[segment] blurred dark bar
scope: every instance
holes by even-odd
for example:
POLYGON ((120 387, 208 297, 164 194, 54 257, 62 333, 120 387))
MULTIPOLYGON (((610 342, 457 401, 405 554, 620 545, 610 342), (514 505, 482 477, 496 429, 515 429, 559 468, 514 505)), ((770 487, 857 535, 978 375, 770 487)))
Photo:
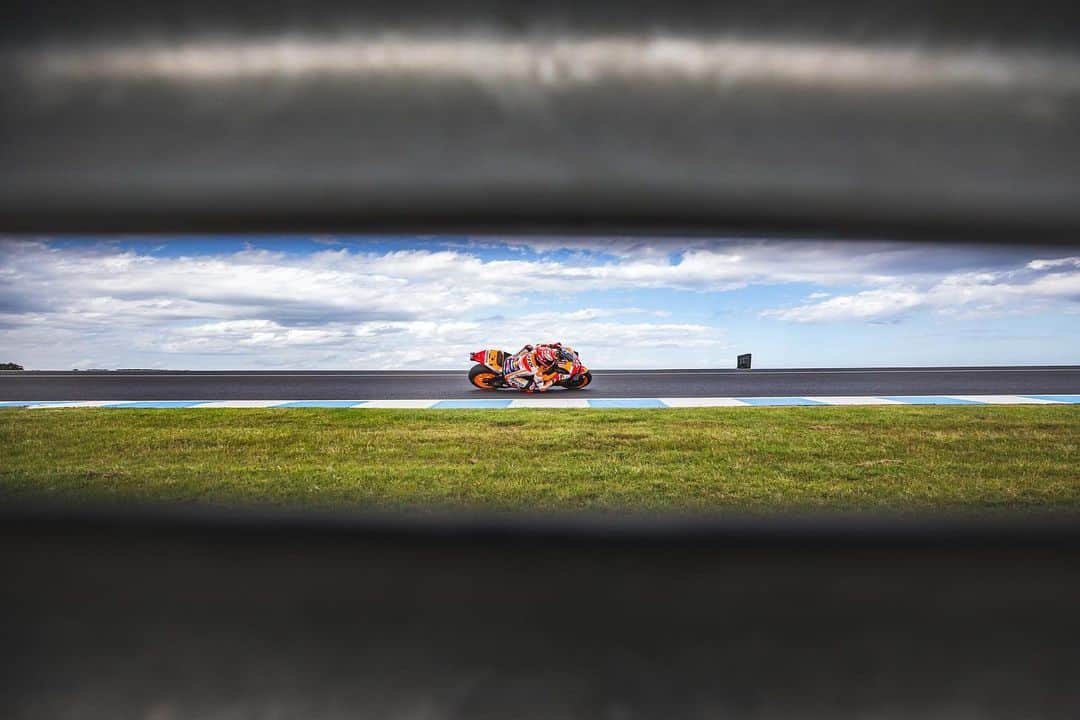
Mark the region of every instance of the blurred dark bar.
POLYGON ((1031 241, 1075 240, 1080 214, 1080 5, 1068 2, 854 1, 725 3, 549 0, 543 3, 455 2, 65 2, 8 4, 0 33, 0 231, 483 231, 891 235, 1031 241))
POLYGON ((219 717, 538 718, 1074 718, 1080 699, 1076 671, 1080 664, 1080 532, 1061 521, 1018 523, 718 522, 700 523, 480 521, 454 517, 445 522, 146 512, 114 515, 6 513, 0 519, 0 636, 4 649, 0 714, 6 718, 212 718, 219 717))

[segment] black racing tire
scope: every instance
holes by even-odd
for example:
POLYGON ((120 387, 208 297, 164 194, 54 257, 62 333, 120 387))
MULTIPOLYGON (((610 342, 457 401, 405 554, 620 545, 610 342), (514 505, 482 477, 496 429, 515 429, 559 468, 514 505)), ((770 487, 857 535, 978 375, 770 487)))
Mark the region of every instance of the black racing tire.
POLYGON ((495 390, 502 386, 501 376, 485 365, 481 364, 476 364, 471 369, 469 373, 469 380, 475 387, 485 390, 495 390))
POLYGON ((584 388, 591 383, 591 372, 587 371, 586 372, 571 379, 559 383, 560 386, 573 390, 579 390, 584 388))

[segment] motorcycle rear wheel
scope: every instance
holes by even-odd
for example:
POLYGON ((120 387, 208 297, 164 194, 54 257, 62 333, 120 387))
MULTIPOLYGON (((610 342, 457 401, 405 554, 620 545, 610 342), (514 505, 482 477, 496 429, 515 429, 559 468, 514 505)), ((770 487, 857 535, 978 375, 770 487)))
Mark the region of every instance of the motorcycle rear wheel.
POLYGON ((500 376, 485 365, 479 364, 475 364, 471 369, 469 373, 469 380, 476 388, 487 390, 493 390, 498 388, 503 384, 500 376))

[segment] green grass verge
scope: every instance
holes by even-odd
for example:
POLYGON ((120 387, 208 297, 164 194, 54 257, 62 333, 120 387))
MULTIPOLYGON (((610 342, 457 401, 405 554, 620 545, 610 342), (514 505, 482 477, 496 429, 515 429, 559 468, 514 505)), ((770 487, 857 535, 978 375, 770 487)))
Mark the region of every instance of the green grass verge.
POLYGON ((600 510, 739 512, 879 510, 892 511, 1079 510, 1080 501, 1080 406, 985 407, 807 407, 758 409, 414 411, 313 409, 263 410, 0 410, 0 497, 36 499, 42 496, 103 501, 182 501, 221 504, 259 503, 291 506, 553 511, 600 510))

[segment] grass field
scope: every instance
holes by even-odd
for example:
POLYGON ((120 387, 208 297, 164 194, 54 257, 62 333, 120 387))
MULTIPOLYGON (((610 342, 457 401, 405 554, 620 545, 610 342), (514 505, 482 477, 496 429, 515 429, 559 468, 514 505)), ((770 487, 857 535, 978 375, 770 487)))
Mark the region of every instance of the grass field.
POLYGON ((1080 511, 1080 406, 989 406, 985 407, 804 407, 763 409, 414 411, 309 409, 267 410, 0 410, 0 497, 275 505, 338 508, 445 510, 451 508, 542 511, 611 510, 757 513, 797 510, 978 511, 1080 511))

